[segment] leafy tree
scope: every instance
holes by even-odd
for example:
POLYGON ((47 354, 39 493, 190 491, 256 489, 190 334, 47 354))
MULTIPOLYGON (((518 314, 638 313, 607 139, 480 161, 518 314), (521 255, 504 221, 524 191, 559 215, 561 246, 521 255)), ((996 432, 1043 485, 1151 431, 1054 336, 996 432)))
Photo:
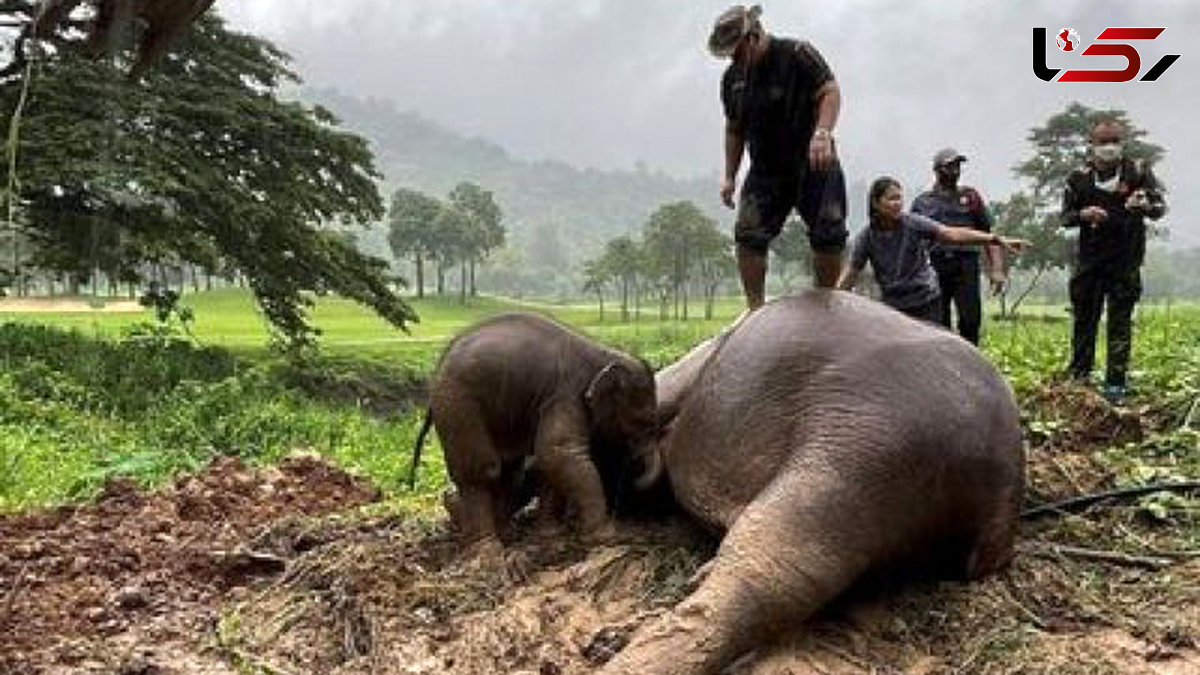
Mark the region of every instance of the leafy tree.
POLYGON ((796 269, 793 273, 802 275, 811 272, 811 251, 806 229, 802 222, 796 219, 791 219, 783 228, 780 234, 770 243, 770 252, 775 255, 775 262, 773 266, 776 270, 781 283, 786 283, 789 269, 796 269))
POLYGON ((467 217, 469 222, 464 253, 469 267, 470 291, 472 296, 477 295, 476 278, 476 265, 484 261, 490 254, 504 245, 506 237, 505 229, 501 223, 502 213, 490 192, 473 183, 461 182, 451 191, 448 198, 450 203, 467 217))
POLYGON ((1070 263, 1071 251, 1071 242, 1067 240, 1058 224, 1057 213, 1040 210, 1032 197, 1027 192, 1017 192, 1005 202, 992 204, 996 230, 1006 236, 1025 239, 1033 245, 1014 260, 1013 268, 1030 272, 1031 276, 1025 287, 1009 305, 1008 290, 1001 295, 1001 316, 1012 316, 1048 270, 1065 267, 1070 263))
POLYGON ((1069 174, 1087 162, 1090 130, 1098 118, 1114 119, 1126 128, 1126 156, 1153 165, 1166 153, 1163 148, 1147 140, 1148 132, 1136 126, 1125 111, 1114 109, 1094 109, 1077 102, 1068 105, 1065 110, 1052 116, 1041 126, 1031 129, 1027 138, 1033 153, 1014 167, 1014 173, 1028 185, 1028 190, 1015 194, 1006 202, 994 205, 998 231, 1003 234, 1028 239, 1034 246, 1015 261, 1016 268, 1031 271, 1032 279, 1012 305, 1008 305, 1007 296, 1002 296, 1002 313, 1013 314, 1046 271, 1071 265, 1073 246, 1062 229, 1059 214, 1062 196, 1069 174))
POLYGON ((390 227, 388 237, 389 246, 396 257, 412 255, 414 260, 416 275, 417 296, 423 299, 425 290, 424 261, 436 256, 437 237, 434 229, 443 206, 437 199, 415 190, 400 188, 393 194, 389 215, 390 227))
POLYGON ((691 201, 666 204, 652 214, 645 228, 644 239, 648 265, 660 291, 660 314, 665 314, 668 299, 673 302, 675 318, 688 319, 688 306, 687 289, 696 260, 694 248, 696 234, 706 221, 711 222, 691 201))
POLYGON ((736 264, 732 254, 733 240, 718 229, 715 222, 707 218, 699 222, 695 235, 696 272, 703 289, 705 304, 705 319, 712 320, 717 291, 722 283, 730 279, 736 270, 736 264))
MULTIPOLYGON (((229 31, 217 15, 208 15, 174 45, 174 52, 138 80, 116 76, 113 63, 87 61, 70 48, 45 52, 35 67, 0 81, 0 113, 21 120, 19 142, 10 142, 10 155, 20 159, 4 167, 1 184, 20 186, 5 192, 5 206, 22 213, 8 222, 34 249, 31 265, 91 278, 101 266, 122 279, 143 279, 147 261, 173 259, 211 270, 223 264, 246 278, 268 321, 292 344, 308 344, 316 333, 307 319, 313 293, 337 292, 367 305, 401 329, 417 316, 390 288, 386 262, 360 253, 327 226, 365 226, 384 215, 372 158, 364 139, 338 129, 336 120, 324 109, 280 101, 276 94, 284 83, 297 81, 285 54, 265 40, 229 31), (18 112, 19 92, 28 85, 27 105, 18 112)), ((6 0, 0 10, 29 6, 29 2, 6 0)), ((55 37, 60 42, 75 39, 66 28, 55 37)))
POLYGON ((619 284, 621 300, 621 314, 623 322, 628 322, 630 314, 630 300, 637 297, 640 278, 642 254, 637 243, 629 236, 621 236, 607 242, 602 259, 602 264, 612 278, 619 284))
POLYGON ((1037 204, 1058 204, 1070 172, 1084 165, 1088 156, 1088 141, 1091 128, 1097 119, 1110 118, 1126 127, 1126 156, 1146 161, 1150 166, 1158 162, 1166 152, 1163 148, 1145 140, 1149 132, 1136 126, 1125 111, 1117 109, 1095 109, 1074 101, 1064 111, 1051 116, 1042 126, 1031 129, 1027 138, 1034 153, 1014 168, 1016 175, 1030 183, 1032 197, 1037 204))
MULTIPOLYGON (((468 216, 451 205, 442 204, 433 226, 432 252, 436 262, 437 278, 437 295, 445 295, 445 272, 466 259, 469 249, 471 222, 468 216)), ((462 282, 462 295, 465 302, 466 282, 466 275, 464 270, 462 282)))
POLYGON ((596 293, 599 305, 600 321, 604 322, 605 312, 604 298, 606 286, 612 281, 611 271, 607 266, 602 258, 598 258, 585 262, 583 271, 584 279, 583 291, 596 293))

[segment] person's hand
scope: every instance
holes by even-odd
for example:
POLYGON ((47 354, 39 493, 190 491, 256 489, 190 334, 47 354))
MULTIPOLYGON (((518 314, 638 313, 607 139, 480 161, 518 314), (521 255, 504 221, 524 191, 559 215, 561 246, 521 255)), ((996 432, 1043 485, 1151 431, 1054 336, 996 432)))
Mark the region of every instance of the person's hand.
POLYGON ((1091 224, 1094 227, 1108 219, 1108 213, 1104 208, 1097 206, 1089 206, 1080 210, 1080 217, 1091 224))
POLYGON ((1145 189, 1138 189, 1128 198, 1125 205, 1127 210, 1135 213, 1139 213, 1149 208, 1150 204, 1148 196, 1145 189))
POLYGON ((1023 250, 1032 246, 1030 242, 1023 239, 1002 237, 998 237, 998 243, 1008 252, 1018 256, 1023 250))
POLYGON ((990 285, 990 291, 993 296, 1000 296, 1005 294, 1008 284, 1008 279, 1006 275, 1000 274, 991 276, 989 279, 990 285))
POLYGON ((720 195, 722 203, 730 209, 735 208, 734 196, 736 187, 734 179, 729 177, 722 178, 720 189, 720 195))
POLYGON ((829 129, 818 127, 810 141, 808 157, 810 167, 821 170, 829 168, 833 164, 835 157, 832 134, 829 129))

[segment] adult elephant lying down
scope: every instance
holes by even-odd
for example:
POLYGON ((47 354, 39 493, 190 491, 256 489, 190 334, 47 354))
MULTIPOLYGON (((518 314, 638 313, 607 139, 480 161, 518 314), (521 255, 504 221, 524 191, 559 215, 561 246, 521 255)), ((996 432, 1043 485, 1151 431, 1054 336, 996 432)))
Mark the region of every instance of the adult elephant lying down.
POLYGON ((708 573, 696 591, 667 616, 643 628, 601 674, 696 675, 714 673, 773 633, 800 623, 871 570, 900 563, 917 563, 970 580, 997 571, 1010 562, 1024 485, 1024 456, 1016 406, 1009 387, 982 355, 959 337, 908 318, 881 304, 844 292, 814 291, 776 301, 749 316, 730 336, 705 343, 657 376, 660 413, 669 421, 662 447, 665 469, 681 506, 702 522, 726 534, 708 573))

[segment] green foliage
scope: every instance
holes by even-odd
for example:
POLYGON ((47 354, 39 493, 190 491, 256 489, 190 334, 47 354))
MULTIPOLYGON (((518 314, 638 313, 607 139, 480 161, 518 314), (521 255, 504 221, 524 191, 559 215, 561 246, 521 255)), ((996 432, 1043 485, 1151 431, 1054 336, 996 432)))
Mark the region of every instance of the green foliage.
MULTIPOLYGON (((383 213, 371 154, 364 139, 337 128, 334 117, 322 108, 282 102, 277 95, 282 84, 298 81, 287 65, 288 57, 267 41, 227 30, 220 18, 208 14, 177 45, 169 57, 139 80, 122 77, 112 64, 87 60, 70 50, 57 51, 38 60, 21 136, 19 174, 26 235, 35 245, 29 265, 86 279, 101 270, 109 279, 135 280, 144 277, 149 262, 182 261, 208 270, 229 267, 246 276, 267 320, 289 341, 306 343, 313 335, 307 314, 314 293, 336 292, 370 306, 386 320, 402 328, 417 317, 391 290, 384 261, 362 255, 329 225, 362 226, 377 220, 383 213)), ((11 114, 18 77, 0 81, 4 96, 0 113, 11 114)))
MULTIPOLYGON (((196 468, 220 453, 268 462, 295 450, 316 451, 369 476, 386 490, 399 495, 425 402, 422 386, 447 339, 484 316, 515 309, 548 312, 600 340, 663 367, 726 326, 743 309, 740 298, 720 298, 711 321, 655 321, 647 316, 636 322, 598 324, 592 308, 511 303, 488 297, 464 308, 449 300, 428 299, 417 304, 425 318, 417 335, 390 338, 383 323, 353 303, 325 299, 314 316, 331 341, 325 357, 302 364, 281 362, 241 345, 241 357, 166 336, 113 339, 142 317, 107 317, 107 340, 47 327, 0 325, 0 511, 86 498, 108 477, 123 472, 153 485, 196 468)), ((1193 306, 1142 306, 1137 319, 1132 378, 1137 393, 1130 406, 1146 420, 1149 433, 1143 441, 1107 448, 1103 458, 1120 485, 1200 475, 1200 309, 1193 306)), ((1067 359, 1070 325, 1060 307, 1031 307, 1020 320, 988 323, 983 347, 986 354, 1013 386, 1035 437, 1062 434, 1070 421, 1039 417, 1030 403, 1061 373, 1067 359)), ((195 331, 207 341, 218 342, 244 330, 254 311, 247 298, 220 291, 188 298, 199 310, 195 331), (205 326, 204 316, 226 317, 229 322, 205 326)), ((431 503, 447 478, 435 438, 429 441, 415 497, 431 503)), ((1195 501, 1160 497, 1142 503, 1146 517, 1173 526, 1194 517, 1195 501)), ((67 323, 70 317, 37 316, 38 320, 67 323)))
POLYGON ((584 264, 584 289, 597 294, 603 311, 604 291, 610 285, 617 284, 621 295, 622 320, 628 320, 631 291, 639 306, 642 291, 653 291, 658 295, 661 317, 666 318, 669 303, 673 301, 675 318, 688 318, 688 290, 694 286, 699 286, 705 298, 705 318, 712 319, 716 294, 720 285, 731 277, 734 268, 731 253, 732 241, 719 231, 715 221, 704 214, 692 202, 679 202, 663 205, 652 214, 644 227, 640 243, 627 236, 615 238, 607 243, 601 255, 584 264))
POLYGON ((505 243, 506 235, 500 208, 496 204, 491 193, 473 183, 463 182, 452 189, 445 203, 415 190, 400 188, 393 196, 390 214, 389 244, 395 256, 413 255, 418 278, 418 297, 424 296, 424 262, 429 259, 437 262, 439 296, 445 289, 444 273, 447 267, 456 264, 463 265, 463 278, 460 289, 464 302, 469 288, 470 295, 476 295, 475 267, 505 243))
POLYGON ((448 204, 466 216, 468 224, 466 237, 466 253, 473 260, 480 261, 493 251, 505 245, 505 229, 501 223, 502 213, 495 201, 492 193, 471 182, 461 182, 448 194, 448 204))
POLYGON ((409 408, 410 401, 395 402, 395 409, 404 412, 381 419, 367 414, 358 405, 315 400, 281 376, 283 367, 240 362, 225 351, 167 339, 92 340, 79 334, 41 327, 6 324, 0 325, 0 466, 0 512, 88 497, 111 475, 127 475, 153 485, 180 473, 197 470, 215 456, 228 455, 268 463, 297 450, 320 452, 371 477, 378 485, 394 486, 405 469, 420 412, 409 408))
POLYGON ((1144 160, 1152 166, 1165 154, 1165 149, 1146 140, 1149 132, 1136 126, 1125 111, 1117 109, 1095 109, 1074 101, 1063 111, 1052 116, 1042 126, 1031 129, 1027 139, 1032 146, 1033 155, 1013 167, 1017 176, 1030 182, 1034 201, 1040 205, 1058 202, 1070 173, 1084 165, 1088 157, 1088 139, 1092 125, 1099 119, 1113 119, 1126 127, 1126 157, 1144 160))
POLYGON ((997 233, 1029 240, 1033 245, 1014 260, 1014 268, 1028 272, 1028 282, 1009 307, 1008 292, 1003 297, 1002 313, 1008 314, 1015 311, 1034 289, 1046 271, 1068 267, 1073 261, 1073 242, 1061 229, 1059 209, 1067 179, 1072 172, 1084 166, 1088 159, 1088 141, 1093 124, 1100 119, 1115 120, 1126 127, 1125 153, 1127 157, 1144 161, 1151 166, 1166 153, 1163 148, 1146 140, 1148 133, 1134 124, 1125 111, 1114 109, 1093 109, 1075 101, 1063 111, 1053 115, 1041 126, 1031 129, 1028 137, 1032 155, 1014 166, 1014 173, 1028 185, 1028 190, 1015 193, 1007 201, 993 204, 997 233))

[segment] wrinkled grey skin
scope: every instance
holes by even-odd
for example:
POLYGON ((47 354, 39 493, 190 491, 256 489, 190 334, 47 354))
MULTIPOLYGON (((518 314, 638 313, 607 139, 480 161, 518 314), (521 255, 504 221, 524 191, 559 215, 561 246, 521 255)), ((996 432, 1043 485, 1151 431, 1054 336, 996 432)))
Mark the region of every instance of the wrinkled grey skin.
MULTIPOLYGON (((446 505, 466 541, 495 545, 513 514, 527 499, 515 485, 522 480, 531 457, 550 501, 562 502, 577 514, 584 536, 604 537, 613 531, 600 474, 590 453, 594 446, 606 452, 627 453, 629 461, 657 460, 655 441, 657 428, 655 382, 651 369, 643 362, 606 347, 555 322, 533 314, 506 314, 483 322, 456 338, 445 352, 430 388, 430 414, 444 451, 447 467, 459 494, 446 505)), ((647 462, 648 481, 658 474, 658 464, 647 462)))
POLYGON ((908 318, 883 305, 842 291, 814 291, 772 302, 748 317, 728 338, 709 341, 658 374, 660 409, 668 424, 662 447, 665 472, 683 509, 725 536, 701 586, 670 614, 642 628, 629 645, 598 673, 605 675, 712 675, 780 629, 795 627, 869 571, 903 562, 971 580, 999 570, 1010 562, 1024 487, 1024 454, 1014 398, 1008 386, 980 353, 955 335, 908 318))

